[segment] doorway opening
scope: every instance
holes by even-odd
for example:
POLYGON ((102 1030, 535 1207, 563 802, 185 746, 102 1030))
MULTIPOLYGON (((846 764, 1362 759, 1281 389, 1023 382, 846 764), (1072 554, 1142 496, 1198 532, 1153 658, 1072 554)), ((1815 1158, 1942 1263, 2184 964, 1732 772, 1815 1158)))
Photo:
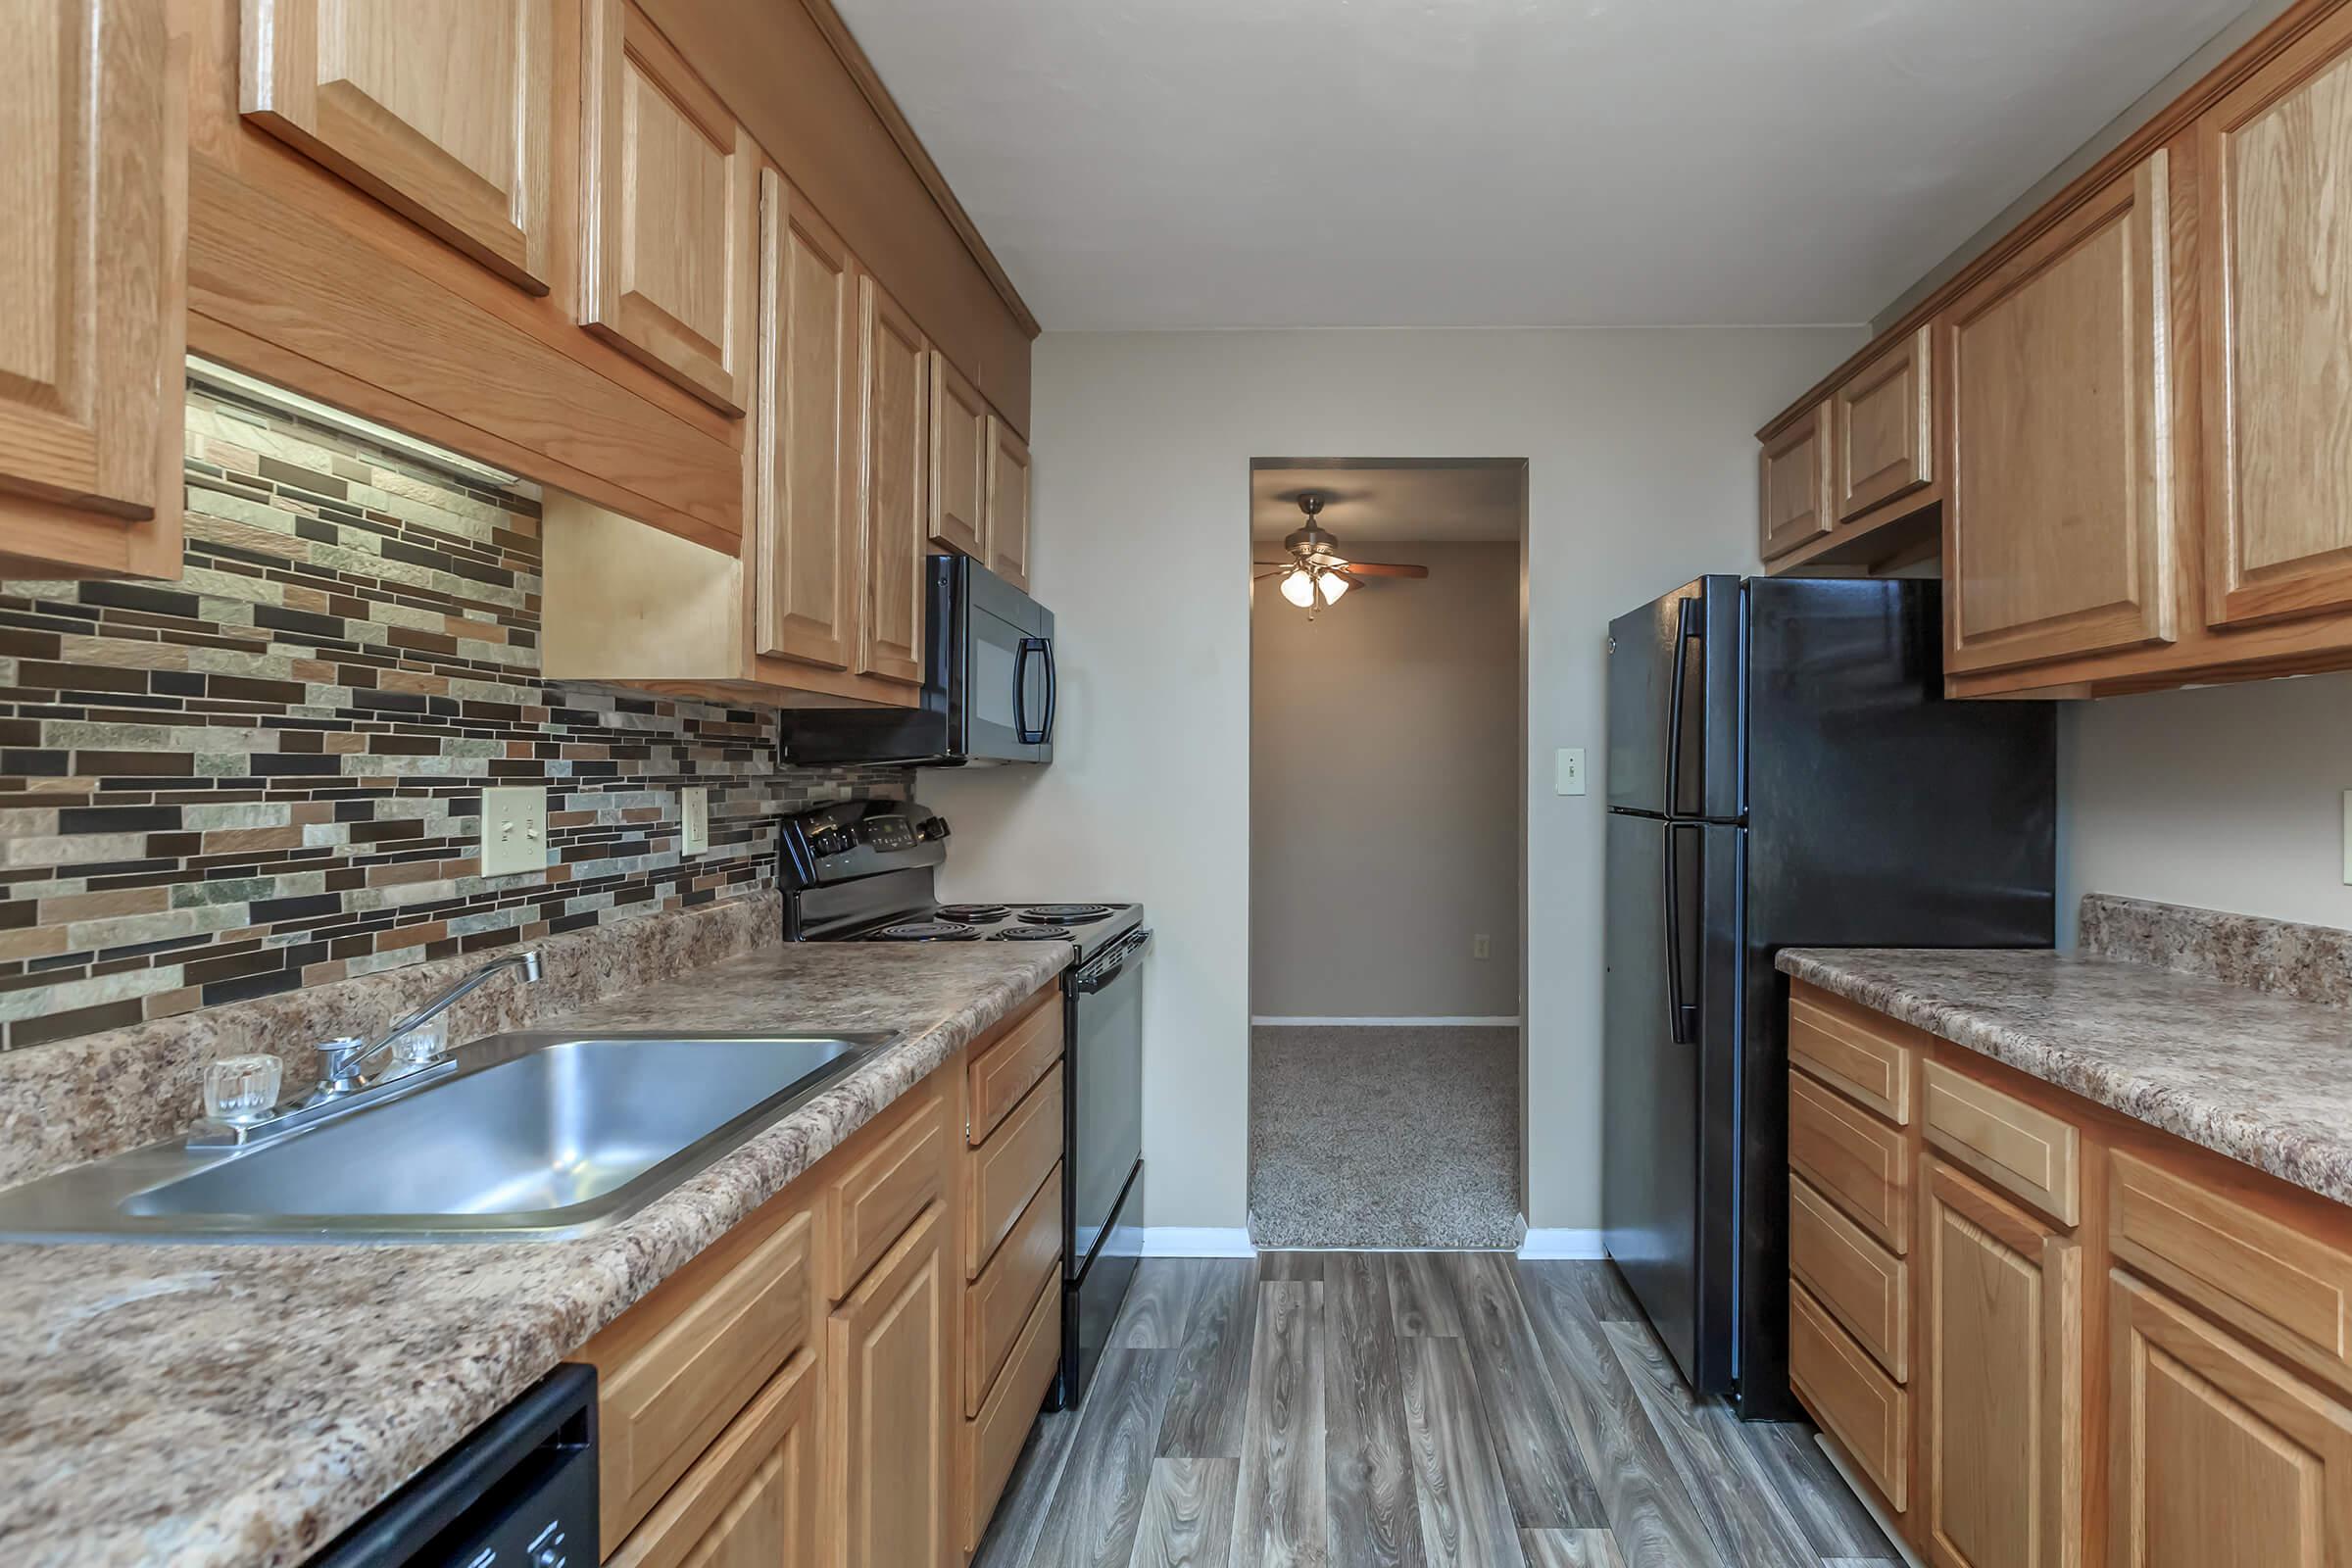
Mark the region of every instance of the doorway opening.
POLYGON ((1516 459, 1258 459, 1251 466, 1251 574, 1250 1227, 1259 1249, 1516 1249, 1523 1237, 1526 462, 1516 459))

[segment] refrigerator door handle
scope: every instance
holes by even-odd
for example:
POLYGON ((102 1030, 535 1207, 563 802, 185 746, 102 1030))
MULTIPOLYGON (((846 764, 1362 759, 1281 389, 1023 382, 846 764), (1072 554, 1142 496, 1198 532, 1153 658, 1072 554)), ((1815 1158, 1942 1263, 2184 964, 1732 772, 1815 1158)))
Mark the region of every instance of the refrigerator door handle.
POLYGON ((1666 813, 1669 817, 1681 814, 1680 781, 1689 652, 1691 641, 1699 636, 1703 620, 1692 612, 1703 607, 1703 601, 1686 597, 1677 601, 1675 648, 1666 731, 1664 797, 1666 813))
POLYGON ((1686 945, 1681 918, 1679 843, 1682 832, 1699 832, 1699 824, 1669 822, 1665 828, 1664 880, 1664 911, 1667 1002, 1671 1042, 1678 1047, 1696 1044, 1698 1013, 1697 1004, 1685 1001, 1683 956, 1686 945))

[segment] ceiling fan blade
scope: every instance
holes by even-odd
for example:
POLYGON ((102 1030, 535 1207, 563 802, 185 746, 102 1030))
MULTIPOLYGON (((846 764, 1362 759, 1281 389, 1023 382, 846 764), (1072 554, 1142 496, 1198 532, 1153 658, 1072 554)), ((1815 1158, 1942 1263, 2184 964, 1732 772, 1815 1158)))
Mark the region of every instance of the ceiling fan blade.
POLYGON ((1385 564, 1349 561, 1345 568, 1348 572, 1361 575, 1420 579, 1428 577, 1428 569, 1425 565, 1385 564))
POLYGON ((1272 561, 1259 560, 1253 562, 1253 565, 1269 567, 1292 567, 1298 564, 1294 560, 1272 561))

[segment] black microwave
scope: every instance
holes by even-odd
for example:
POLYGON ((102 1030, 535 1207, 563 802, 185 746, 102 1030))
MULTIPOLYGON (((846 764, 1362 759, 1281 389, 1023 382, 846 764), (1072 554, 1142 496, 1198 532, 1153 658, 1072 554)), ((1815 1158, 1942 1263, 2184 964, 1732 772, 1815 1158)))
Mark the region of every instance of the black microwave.
POLYGON ((1054 624, 1053 612, 966 557, 942 555, 926 558, 925 677, 918 708, 787 709, 781 714, 780 760, 786 764, 901 763, 939 766, 1050 761, 1056 704, 1054 624))

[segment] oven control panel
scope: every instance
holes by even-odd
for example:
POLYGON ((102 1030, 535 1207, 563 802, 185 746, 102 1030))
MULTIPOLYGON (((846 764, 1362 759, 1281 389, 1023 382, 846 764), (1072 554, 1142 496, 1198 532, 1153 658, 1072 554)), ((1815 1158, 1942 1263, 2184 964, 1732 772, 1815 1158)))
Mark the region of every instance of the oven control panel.
POLYGON ((811 886, 902 867, 935 864, 944 857, 941 842, 951 835, 946 818, 910 802, 844 802, 788 818, 784 835, 785 868, 799 886, 811 886))

